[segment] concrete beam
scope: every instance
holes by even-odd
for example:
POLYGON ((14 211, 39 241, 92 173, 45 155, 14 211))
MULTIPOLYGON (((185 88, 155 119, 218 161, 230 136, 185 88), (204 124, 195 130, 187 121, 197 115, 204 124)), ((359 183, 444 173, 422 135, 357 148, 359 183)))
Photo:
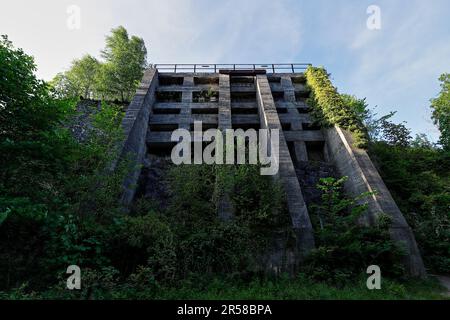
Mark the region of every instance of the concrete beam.
POLYGON ((122 122, 122 127, 124 132, 125 138, 121 147, 120 155, 117 160, 112 166, 114 170, 120 162, 125 160, 130 162, 129 170, 123 182, 123 191, 121 201, 126 208, 130 205, 134 198, 138 179, 141 171, 140 165, 142 164, 146 151, 146 135, 152 107, 155 100, 155 91, 158 85, 158 71, 155 69, 147 69, 144 74, 142 81, 132 101, 127 109, 125 116, 122 122))
POLYGON ((409 275, 420 277, 425 277, 426 273, 425 268, 412 231, 368 155, 364 150, 353 147, 353 139, 350 133, 337 127, 325 130, 325 134, 329 151, 329 155, 334 162, 340 174, 349 178, 345 186, 347 193, 356 196, 365 192, 377 192, 368 199, 368 212, 363 218, 361 222, 367 225, 372 225, 377 221, 377 217, 382 213, 387 214, 391 217, 392 221, 390 232, 391 238, 405 248, 407 253, 404 259, 404 264, 409 275))
MULTIPOLYGON (((232 129, 231 102, 230 76, 227 74, 219 74, 219 102, 218 127, 222 132, 224 136, 224 142, 225 140, 225 131, 228 129, 232 129)), ((232 219, 234 215, 234 209, 230 197, 229 193, 225 192, 218 200, 217 209, 217 213, 220 219, 224 221, 228 221, 232 219)), ((217 180, 215 187, 219 189, 219 183, 217 180)))
POLYGON ((315 246, 313 231, 307 208, 303 198, 300 186, 288 148, 279 117, 278 116, 268 80, 266 75, 258 75, 256 78, 258 107, 259 107, 261 127, 269 129, 278 129, 280 134, 280 147, 279 151, 280 155, 279 162, 279 177, 282 184, 287 195, 287 202, 288 208, 291 218, 293 228, 296 233, 297 248, 300 259, 304 258, 315 246))

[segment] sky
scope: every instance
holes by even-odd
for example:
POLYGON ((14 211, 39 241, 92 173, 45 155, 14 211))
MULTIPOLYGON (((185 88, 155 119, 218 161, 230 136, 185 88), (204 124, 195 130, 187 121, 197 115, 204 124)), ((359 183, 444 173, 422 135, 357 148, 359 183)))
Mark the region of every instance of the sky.
POLYGON ((438 79, 440 74, 450 71, 450 1, 446 0, 307 0, 127 0, 0 0, 0 34, 6 34, 13 43, 35 58, 40 79, 50 80, 57 73, 68 69, 72 60, 88 53, 98 57, 104 46, 106 36, 112 28, 122 25, 133 35, 141 36, 147 45, 149 63, 309 63, 326 68, 341 93, 350 93, 366 100, 379 116, 397 110, 394 120, 398 122, 406 121, 413 134, 425 132, 434 142, 440 136, 430 117, 429 100, 438 95, 440 89, 438 79), (372 5, 376 6, 379 15, 368 9, 372 5))

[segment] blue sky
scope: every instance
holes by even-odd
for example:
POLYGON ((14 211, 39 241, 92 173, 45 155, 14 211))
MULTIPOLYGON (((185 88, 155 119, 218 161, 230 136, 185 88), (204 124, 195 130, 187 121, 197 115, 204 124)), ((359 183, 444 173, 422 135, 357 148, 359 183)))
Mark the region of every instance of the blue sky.
POLYGON ((220 1, 192 0, 130 0, 126 1, 112 0, 46 0, 34 1, 17 0, 2 2, 0 6, 0 34, 7 34, 14 43, 36 58, 39 77, 49 80, 58 72, 68 68, 72 60, 86 53, 97 55, 104 45, 104 37, 113 26, 124 25, 132 34, 144 37, 149 53, 149 63, 245 63, 308 62, 326 67, 339 91, 367 98, 370 107, 377 107, 377 113, 381 115, 397 110, 396 121, 406 121, 414 133, 426 133, 435 141, 439 133, 430 120, 429 100, 439 93, 438 77, 441 73, 450 72, 450 0, 411 1, 387 0, 320 0, 316 1, 286 0, 224 0, 220 1), (381 11, 381 30, 369 30, 365 24, 369 16, 366 11, 369 5, 377 5, 381 11), (68 14, 67 9, 71 4, 80 7, 80 29, 72 30, 67 27, 68 14))

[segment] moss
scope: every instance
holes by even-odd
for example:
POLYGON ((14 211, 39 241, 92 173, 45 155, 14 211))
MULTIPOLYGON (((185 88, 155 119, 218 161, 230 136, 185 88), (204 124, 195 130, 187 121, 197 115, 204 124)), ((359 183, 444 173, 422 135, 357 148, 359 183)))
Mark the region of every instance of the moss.
POLYGON ((367 148, 368 142, 368 137, 366 128, 359 119, 355 111, 349 106, 345 104, 342 98, 330 80, 327 71, 323 68, 309 66, 306 72, 307 83, 311 90, 311 96, 308 101, 313 110, 313 115, 316 120, 324 126, 329 126, 336 125, 351 132, 354 139, 354 146, 360 148, 367 148))

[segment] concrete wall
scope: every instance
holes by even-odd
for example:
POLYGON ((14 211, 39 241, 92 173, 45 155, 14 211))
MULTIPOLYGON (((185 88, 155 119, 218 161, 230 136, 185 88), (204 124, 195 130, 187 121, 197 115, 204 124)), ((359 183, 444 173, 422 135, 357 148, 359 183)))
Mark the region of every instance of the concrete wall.
POLYGON ((123 143, 120 150, 120 155, 117 162, 113 164, 113 168, 123 161, 129 161, 130 167, 123 183, 123 192, 121 201, 126 208, 130 205, 134 198, 137 183, 141 170, 141 166, 146 150, 146 141, 149 119, 151 112, 151 108, 154 102, 155 96, 155 91, 158 85, 158 73, 156 69, 147 69, 144 74, 142 81, 134 97, 127 110, 124 118, 122 122, 122 126, 125 136, 123 143))
POLYGON ((368 203, 368 212, 363 218, 361 222, 367 225, 371 225, 375 223, 378 215, 382 213, 388 214, 392 220, 392 224, 390 228, 391 238, 404 247, 406 251, 406 255, 404 259, 404 264, 409 275, 422 277, 426 275, 425 268, 412 231, 392 197, 390 193, 365 150, 359 149, 352 146, 353 139, 350 133, 337 127, 328 129, 324 130, 329 155, 335 164, 341 176, 348 176, 349 178, 345 186, 347 193, 355 196, 365 192, 376 192, 376 194, 370 197, 368 203))
POLYGON ((291 216, 292 224, 294 230, 296 234, 297 247, 300 258, 308 254, 315 246, 314 236, 312 226, 306 205, 304 201, 300 186, 284 135, 273 98, 268 80, 266 75, 257 75, 256 79, 257 91, 257 99, 262 128, 271 129, 278 129, 280 133, 279 160, 279 177, 282 184, 287 195, 287 203, 289 212, 291 216))
MULTIPOLYGON (((257 75, 255 84, 240 86, 235 84, 233 88, 244 92, 256 90, 256 102, 230 102, 231 91, 230 76, 223 74, 176 74, 184 79, 183 85, 158 87, 158 72, 154 69, 148 69, 145 73, 141 84, 127 111, 122 124, 126 137, 121 149, 119 160, 129 159, 131 163, 128 174, 124 181, 124 189, 122 200, 125 207, 129 206, 133 200, 142 162, 146 151, 146 143, 164 144, 170 141, 170 132, 152 132, 149 128, 149 124, 174 124, 181 128, 189 129, 193 120, 202 120, 223 130, 242 124, 259 124, 261 128, 279 129, 280 137, 279 178, 287 194, 288 209, 297 238, 297 254, 300 258, 306 255, 315 246, 312 226, 292 159, 286 142, 294 143, 294 152, 299 160, 308 160, 305 141, 326 141, 326 159, 334 162, 340 174, 350 177, 345 187, 348 194, 357 195, 371 190, 378 193, 370 198, 368 214, 363 217, 362 222, 368 225, 375 223, 377 217, 381 212, 391 215, 393 223, 390 230, 392 239, 403 244, 407 252, 405 264, 409 273, 416 276, 425 276, 425 269, 412 232, 367 154, 364 150, 353 148, 351 135, 337 127, 321 131, 309 131, 302 129, 302 123, 308 123, 312 120, 308 114, 299 113, 298 108, 303 106, 301 101, 296 101, 295 93, 299 84, 293 84, 289 75, 280 75, 281 79, 280 83, 270 83, 266 75, 257 75), (212 103, 192 103, 192 92, 210 87, 219 91, 219 101, 212 103), (155 93, 157 91, 182 91, 182 102, 155 102, 155 93), (242 108, 251 108, 258 107, 258 115, 231 115, 231 106, 242 108), (219 77, 219 84, 194 84, 194 77, 219 77), (160 114, 152 116, 153 105, 156 109, 180 108, 180 115, 160 114), (217 114, 193 114, 191 108, 217 108, 217 114), (284 91, 284 100, 275 102, 271 87, 284 91), (290 123, 291 129, 283 133, 282 124, 290 123), (278 114, 277 108, 286 108, 287 112, 278 114)), ((234 213, 226 194, 222 199, 218 214, 224 220, 230 219, 234 213)), ((271 259, 273 266, 279 265, 283 255, 280 248, 271 259)), ((298 258, 289 253, 291 264, 298 258)), ((277 247, 283 248, 282 240, 277 247)))

